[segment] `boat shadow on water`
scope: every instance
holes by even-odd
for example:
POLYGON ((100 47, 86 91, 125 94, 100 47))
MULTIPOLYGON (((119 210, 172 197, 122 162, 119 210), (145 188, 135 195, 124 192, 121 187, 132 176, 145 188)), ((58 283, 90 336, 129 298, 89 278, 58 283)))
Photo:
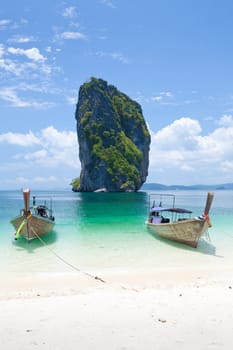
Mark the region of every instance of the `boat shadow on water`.
POLYGON ((221 256, 216 255, 216 248, 211 242, 204 238, 201 238, 198 243, 198 246, 195 248, 192 247, 180 242, 172 241, 174 240, 169 240, 160 236, 155 235, 148 229, 147 231, 154 239, 176 248, 183 250, 190 251, 196 253, 202 254, 215 256, 220 258, 221 256))
POLYGON ((57 234, 55 230, 53 230, 48 234, 42 237, 33 239, 29 241, 21 237, 19 239, 15 240, 12 241, 12 244, 17 248, 15 249, 19 251, 23 250, 27 250, 29 254, 30 253, 34 253, 37 250, 41 248, 48 247, 46 248, 50 249, 49 246, 53 244, 57 241, 57 234))

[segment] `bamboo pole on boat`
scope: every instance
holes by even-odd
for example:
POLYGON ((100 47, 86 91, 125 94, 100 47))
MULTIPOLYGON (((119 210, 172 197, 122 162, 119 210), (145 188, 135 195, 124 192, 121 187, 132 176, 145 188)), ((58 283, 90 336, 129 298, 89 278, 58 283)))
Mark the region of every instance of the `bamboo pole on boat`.
POLYGON ((28 214, 30 210, 30 189, 23 189, 24 205, 25 213, 28 214))
POLYGON ((209 216, 209 214, 208 216, 211 207, 214 196, 214 193, 212 192, 208 192, 205 208, 203 214, 203 215, 209 226, 210 227, 212 226, 209 216))
POLYGON ((204 211, 205 216, 206 215, 208 215, 211 207, 214 196, 214 193, 212 192, 208 192, 206 203, 204 211))

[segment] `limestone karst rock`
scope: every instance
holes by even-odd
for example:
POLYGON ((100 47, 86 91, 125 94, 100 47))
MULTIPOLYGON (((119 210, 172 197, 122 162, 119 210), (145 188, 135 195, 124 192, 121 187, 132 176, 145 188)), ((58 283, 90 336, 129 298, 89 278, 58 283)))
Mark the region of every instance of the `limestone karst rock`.
POLYGON ((149 157, 150 135, 143 116, 141 106, 116 88, 102 79, 92 78, 82 85, 79 90, 79 96, 75 115, 77 122, 77 131, 79 146, 79 156, 81 164, 81 170, 79 186, 76 190, 83 192, 89 192, 96 191, 103 189, 110 192, 121 191, 137 191, 145 181, 148 174, 149 157))

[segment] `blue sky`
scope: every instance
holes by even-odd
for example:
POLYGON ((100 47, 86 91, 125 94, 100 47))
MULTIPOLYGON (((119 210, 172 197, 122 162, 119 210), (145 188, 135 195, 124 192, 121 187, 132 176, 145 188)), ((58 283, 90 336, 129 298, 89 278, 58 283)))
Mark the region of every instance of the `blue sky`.
POLYGON ((9 0, 2 2, 0 10, 0 113, 1 117, 0 136, 0 189, 19 189, 26 186, 33 188, 67 188, 73 178, 79 176, 80 167, 74 114, 80 85, 93 76, 104 79, 141 104, 144 116, 152 137, 149 174, 147 181, 168 184, 224 183, 233 181, 233 20, 233 2, 226 0, 79 0, 74 1, 43 0, 39 2, 26 0, 9 0))

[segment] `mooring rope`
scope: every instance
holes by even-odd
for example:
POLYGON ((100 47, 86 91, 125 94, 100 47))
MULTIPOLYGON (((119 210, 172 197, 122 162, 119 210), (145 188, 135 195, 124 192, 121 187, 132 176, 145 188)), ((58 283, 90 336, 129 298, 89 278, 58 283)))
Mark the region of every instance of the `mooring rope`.
POLYGON ((47 246, 47 245, 43 239, 37 234, 33 228, 32 226, 31 228, 32 230, 35 235, 46 248, 54 255, 64 263, 69 266, 73 269, 89 277, 99 281, 103 283, 105 283, 107 282, 100 277, 93 275, 90 273, 82 270, 69 262, 62 257, 53 250, 47 246))
MULTIPOLYGON (((101 278, 102 277, 96 276, 88 272, 82 270, 76 266, 72 264, 66 260, 49 247, 48 246, 44 240, 37 234, 33 228, 32 226, 31 228, 32 230, 35 235, 46 248, 55 256, 64 263, 76 271, 77 271, 89 277, 99 281, 103 283, 106 283, 106 281, 101 278)), ((120 285, 120 288, 124 290, 130 290, 136 292, 138 292, 139 291, 135 288, 130 288, 123 285, 120 285)))
POLYGON ((205 232, 204 233, 204 237, 205 237, 207 241, 211 243, 211 240, 208 228, 207 228, 205 232))
MULTIPOLYGON (((45 247, 54 255, 60 260, 64 263, 69 266, 74 270, 79 272, 89 277, 99 281, 103 283, 106 283, 106 281, 100 277, 98 276, 93 275, 90 273, 86 271, 84 271, 79 268, 63 258, 63 257, 56 253, 55 251, 48 247, 48 246, 42 238, 37 234, 33 228, 32 226, 31 229, 32 230, 34 234, 45 247)), ((120 288, 126 290, 130 290, 134 292, 138 292, 139 291, 135 288, 130 288, 123 285, 120 285, 120 288)))

